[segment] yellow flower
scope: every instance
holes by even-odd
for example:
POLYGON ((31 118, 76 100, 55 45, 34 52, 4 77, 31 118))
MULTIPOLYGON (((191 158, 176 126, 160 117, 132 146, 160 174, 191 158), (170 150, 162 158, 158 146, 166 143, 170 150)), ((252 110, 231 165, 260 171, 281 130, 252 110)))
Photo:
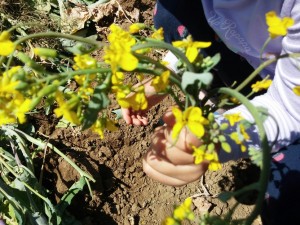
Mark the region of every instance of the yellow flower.
POLYGON ((16 104, 14 115, 18 118, 18 122, 22 124, 26 122, 26 117, 25 113, 29 112, 31 109, 31 100, 29 99, 25 99, 21 98, 23 99, 15 99, 15 106, 16 104))
POLYGON ((147 109, 148 105, 148 103, 145 94, 144 86, 140 86, 135 89, 134 91, 135 93, 130 96, 127 95, 131 92, 131 91, 129 87, 127 86, 112 86, 113 92, 117 92, 116 97, 119 105, 124 108, 131 108, 136 111, 140 110, 144 110, 147 109))
POLYGON ((244 143, 245 140, 249 140, 250 138, 245 129, 243 125, 241 123, 239 127, 239 132, 234 132, 230 134, 230 138, 238 145, 240 145, 241 151, 244 152, 246 151, 246 147, 244 143))
POLYGON ((272 84, 272 80, 268 79, 265 80, 259 81, 258 81, 254 84, 251 85, 252 91, 254 92, 258 92, 262 90, 268 89, 271 84, 272 84))
POLYGON ((55 95, 55 98, 58 103, 59 107, 55 109, 54 108, 54 112, 57 117, 61 117, 62 116, 68 121, 74 124, 79 125, 80 123, 79 119, 76 113, 73 111, 72 110, 77 104, 79 100, 76 95, 74 98, 69 100, 70 101, 65 101, 64 98, 63 94, 61 92, 57 91, 55 95))
POLYGON ((203 162, 204 161, 209 161, 209 164, 208 169, 214 171, 222 168, 218 158, 218 154, 214 151, 216 150, 210 151, 207 149, 207 145, 202 145, 198 147, 192 146, 194 153, 193 151, 193 155, 195 159, 194 163, 197 164, 199 164, 203 162))
POLYGON ((72 67, 76 70, 85 69, 92 69, 97 67, 97 60, 90 56, 91 55, 85 54, 83 55, 77 55, 74 57, 75 65, 72 67))
POLYGON ((172 131, 172 138, 175 139, 177 138, 180 132, 184 126, 187 126, 188 128, 196 137, 201 138, 204 134, 205 132, 204 125, 206 125, 210 122, 207 119, 202 116, 202 110, 198 107, 194 107, 192 106, 188 108, 182 113, 180 109, 176 107, 172 108, 172 111, 175 117, 176 121, 172 131))
POLYGON ((164 31, 162 27, 158 29, 151 35, 151 38, 159 40, 162 40, 160 41, 164 40, 164 31))
POLYGON ((94 93, 94 89, 90 87, 79 87, 78 90, 78 95, 84 100, 90 100, 90 98, 93 94, 94 93))
POLYGON ((164 91, 167 87, 169 83, 169 81, 170 71, 168 70, 166 71, 165 71, 159 76, 157 76, 152 80, 151 85, 152 86, 155 88, 156 92, 160 92, 164 91))
POLYGON ((15 46, 13 42, 10 39, 10 33, 7 31, 2 31, 4 32, 0 33, 0 55, 3 56, 7 56, 11 54, 14 50, 15 46))
POLYGON ((276 12, 275 11, 271 11, 267 13, 266 14, 266 22, 268 26, 268 30, 269 34, 272 39, 277 37, 280 36, 285 36, 287 33, 287 29, 294 24, 294 20, 292 18, 288 17, 281 18, 277 16, 276 12))
POLYGON ((173 218, 172 217, 168 217, 163 221, 162 225, 178 225, 177 221, 173 218))
POLYGON ((293 89, 293 91, 296 95, 300 96, 300 86, 295 86, 293 89))
POLYGON ((117 129, 114 122, 106 118, 98 118, 95 123, 91 126, 91 130, 94 132, 98 133, 101 139, 105 138, 104 137, 104 129, 107 129, 111 131, 116 131, 117 129))
POLYGON ((233 113, 231 114, 225 114, 224 117, 228 120, 229 120, 230 125, 232 126, 236 123, 244 119, 240 114, 241 113, 233 113))
POLYGON ((104 54, 104 59, 106 63, 110 64, 113 73, 115 73, 119 67, 124 70, 127 71, 132 71, 136 68, 138 64, 138 60, 131 52, 131 48, 136 42, 134 38, 127 32, 121 29, 121 28, 114 24, 113 23, 110 27, 111 32, 108 36, 108 40, 111 44, 106 48, 104 49, 105 55, 104 54))
MULTIPOLYGON (((93 69, 97 68, 97 60, 87 54, 83 54, 85 55, 76 55, 74 58, 75 63, 73 66, 74 70, 93 69)), ((75 80, 79 85, 83 85, 86 80, 87 76, 88 75, 75 75, 74 78, 75 80)), ((96 75, 94 74, 89 74, 89 80, 92 80, 96 78, 96 75)))
POLYGON ((202 48, 206 48, 210 46, 211 44, 211 42, 203 42, 193 41, 191 36, 189 35, 187 38, 181 41, 178 41, 172 42, 172 45, 175 47, 182 48, 186 49, 186 56, 190 62, 194 62, 194 61, 198 55, 198 49, 202 48))
POLYGON ((135 23, 131 25, 130 25, 129 29, 129 33, 132 34, 138 33, 138 32, 146 27, 146 25, 142 23, 135 23))
POLYGON ((122 85, 123 83, 124 77, 124 73, 120 72, 116 72, 112 74, 112 76, 111 81, 113 85, 122 85))
POLYGON ((193 220, 194 219, 194 215, 192 211, 191 210, 192 199, 191 198, 187 198, 182 204, 175 208, 174 212, 173 213, 173 217, 178 220, 181 221, 185 219, 193 220))

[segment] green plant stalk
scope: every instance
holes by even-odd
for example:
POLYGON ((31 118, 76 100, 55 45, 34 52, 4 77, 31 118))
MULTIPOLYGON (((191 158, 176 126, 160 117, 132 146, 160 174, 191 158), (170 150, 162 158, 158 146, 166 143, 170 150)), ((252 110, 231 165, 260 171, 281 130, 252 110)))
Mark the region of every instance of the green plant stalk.
POLYGON ((136 51, 140 49, 150 48, 154 48, 167 49, 171 51, 174 55, 183 61, 186 65, 188 69, 188 71, 195 72, 194 67, 189 61, 183 52, 176 48, 170 44, 160 41, 153 39, 146 38, 146 43, 139 44, 135 45, 132 47, 132 51, 136 51))
MULTIPOLYGON (((88 44, 94 45, 96 49, 97 48, 100 48, 104 46, 105 44, 101 42, 95 41, 90 39, 77 36, 73 35, 60 33, 56 32, 40 32, 42 33, 31 34, 20 38, 14 42, 15 46, 13 53, 16 50, 17 46, 21 44, 21 43, 31 39, 40 38, 50 37, 53 38, 62 38, 76 41, 88 44)), ((7 65, 7 70, 9 68, 13 57, 13 54, 11 54, 8 60, 7 65)))
POLYGON ((270 170, 269 172, 270 164, 270 149, 263 124, 264 123, 260 120, 260 116, 258 111, 254 105, 244 96, 237 91, 229 88, 221 88, 217 91, 222 94, 226 94, 234 97, 238 99, 248 110, 252 115, 254 119, 259 132, 258 133, 261 141, 262 151, 262 165, 260 177, 258 182, 259 184, 259 191, 258 198, 257 198, 255 206, 252 212, 245 222, 245 225, 251 225, 252 223, 259 214, 264 200, 265 194, 267 187, 269 176, 270 170))
POLYGON ((167 93, 170 94, 170 95, 174 100, 180 109, 180 110, 184 111, 185 108, 184 107, 182 103, 182 101, 181 103, 177 96, 174 92, 171 87, 168 87, 167 89, 167 93))
POLYGON ((109 68, 97 68, 95 69, 89 69, 79 70, 67 72, 63 72, 61 73, 48 76, 42 79, 37 80, 38 85, 40 83, 51 82, 51 81, 59 79, 60 80, 63 78, 60 78, 66 76, 68 80, 69 79, 73 78, 76 75, 92 74, 97 73, 106 73, 111 72, 111 69, 109 68))
MULTIPOLYGON (((173 71, 171 70, 167 67, 158 62, 157 61, 145 56, 140 54, 134 53, 134 55, 140 59, 144 60, 151 63, 155 65, 155 67, 162 68, 164 70, 169 70, 171 74, 170 79, 170 80, 178 86, 180 87, 181 85, 181 80, 179 76, 173 71)), ((144 72, 156 75, 156 76, 161 74, 161 72, 156 72, 156 70, 147 69, 144 71, 143 71, 143 67, 137 67, 141 70, 139 72, 144 72)))
POLYGON ((260 60, 263 60, 262 56, 264 51, 266 47, 272 39, 271 36, 270 38, 269 36, 263 45, 260 51, 260 60))
MULTIPOLYGON (((79 168, 75 163, 59 150, 56 147, 49 143, 46 144, 38 140, 15 128, 12 128, 12 129, 21 134, 29 141, 38 146, 42 148, 48 147, 52 149, 59 155, 65 159, 80 175, 86 177, 90 180, 94 182, 95 182, 95 179, 91 176, 79 168)), ((6 129, 8 128, 4 126, 2 128, 6 129)))
POLYGON ((16 141, 22 152, 26 162, 27 167, 32 171, 34 171, 34 168, 32 160, 29 156, 29 154, 28 149, 25 148, 25 144, 24 141, 15 131, 11 130, 6 130, 9 134, 16 137, 16 141))
POLYGON ((255 78, 259 73, 260 72, 266 67, 280 59, 289 57, 296 58, 300 57, 300 53, 286 53, 288 54, 283 54, 279 56, 275 57, 264 62, 251 73, 237 88, 235 88, 236 91, 240 91, 241 90, 255 78))

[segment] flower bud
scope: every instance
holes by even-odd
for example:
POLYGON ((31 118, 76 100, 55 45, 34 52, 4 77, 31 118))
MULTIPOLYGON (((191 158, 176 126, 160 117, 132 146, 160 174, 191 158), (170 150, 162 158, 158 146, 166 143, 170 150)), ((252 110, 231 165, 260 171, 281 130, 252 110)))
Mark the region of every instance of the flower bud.
POLYGON ((55 58, 57 55, 57 51, 53 49, 45 48, 34 48, 34 50, 33 50, 35 55, 40 56, 42 58, 55 58))

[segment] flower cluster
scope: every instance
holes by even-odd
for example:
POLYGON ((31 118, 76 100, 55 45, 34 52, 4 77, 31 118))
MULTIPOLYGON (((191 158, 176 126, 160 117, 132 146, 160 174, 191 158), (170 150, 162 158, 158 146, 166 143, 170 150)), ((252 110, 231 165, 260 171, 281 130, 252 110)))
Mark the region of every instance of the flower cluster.
POLYGON ((281 18, 277 16, 276 12, 275 11, 271 11, 266 14, 266 22, 268 26, 268 29, 270 37, 271 38, 273 39, 280 36, 285 36, 287 33, 287 29, 293 25, 294 24, 294 20, 292 18, 288 17, 281 18))
POLYGON ((26 122, 26 118, 25 114, 31 110, 31 99, 23 95, 18 89, 21 82, 19 78, 23 76, 24 72, 21 67, 17 66, 18 67, 13 67, 7 71, 0 75, 0 126, 5 124, 22 123, 26 122))
POLYGON ((192 200, 191 198, 187 198, 183 203, 175 208, 173 212, 173 216, 171 217, 167 217, 163 223, 165 225, 179 225, 181 222, 182 221, 186 219, 191 220, 193 220, 195 216, 194 217, 194 213, 191 210, 192 200))

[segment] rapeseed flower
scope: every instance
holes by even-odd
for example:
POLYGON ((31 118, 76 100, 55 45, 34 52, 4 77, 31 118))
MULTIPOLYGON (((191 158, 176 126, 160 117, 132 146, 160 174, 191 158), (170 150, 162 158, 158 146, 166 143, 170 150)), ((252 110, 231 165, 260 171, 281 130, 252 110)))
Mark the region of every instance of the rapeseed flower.
POLYGON ((135 23, 131 25, 130 25, 129 29, 129 33, 132 34, 138 33, 138 32, 146 27, 147 26, 143 23, 135 23))
POLYGON ((233 113, 229 114, 225 114, 224 116, 229 122, 230 126, 235 126, 233 125, 240 121, 244 119, 240 114, 241 113, 233 113))
POLYGON ((107 129, 111 131, 116 131, 117 129, 114 122, 106 118, 98 118, 95 123, 91 126, 91 130, 99 135, 102 140, 104 137, 104 129, 107 129))
POLYGON ((76 113, 73 111, 71 110, 78 104, 79 100, 80 99, 76 97, 78 96, 75 96, 68 101, 65 101, 63 93, 57 91, 55 95, 55 98, 59 106, 58 108, 54 109, 54 112, 57 117, 61 117, 62 116, 68 121, 76 125, 80 125, 80 121, 76 113))
POLYGON ((0 33, 0 55, 3 56, 7 56, 11 54, 14 50, 15 46, 13 42, 10 39, 10 33, 7 31, 2 31, 4 32, 0 33))
POLYGON ((261 81, 258 81, 254 84, 251 85, 252 91, 256 93, 256 92, 260 92, 259 91, 268 89, 272 83, 272 80, 268 79, 265 79, 261 81))
POLYGON ((189 35, 187 38, 182 40, 183 41, 178 41, 172 42, 172 44, 174 47, 183 48, 185 49, 185 52, 186 56, 190 62, 194 62, 194 61, 198 55, 198 50, 202 48, 206 48, 210 46, 211 44, 211 42, 203 42, 193 41, 191 36, 189 35))
POLYGON ((230 138, 234 141, 235 141, 236 144, 240 146, 242 152, 245 152, 246 151, 246 147, 244 142, 250 139, 250 138, 246 131, 244 126, 241 123, 239 126, 239 131, 231 133, 230 136, 230 138))
POLYGON ((156 92, 160 92, 164 91, 167 87, 169 83, 170 71, 168 70, 166 71, 164 71, 161 75, 157 76, 156 77, 152 79, 151 86, 153 86, 155 88, 156 92))
POLYGON ((127 87, 123 87, 119 86, 114 88, 118 88, 116 98, 117 96, 117 100, 120 106, 124 108, 132 108, 134 111, 143 110, 147 109, 148 105, 148 103, 145 94, 144 86, 140 86, 135 89, 133 94, 129 96, 127 95, 132 91, 127 87))
POLYGON ((268 26, 268 31, 271 39, 273 39, 280 36, 285 36, 287 33, 287 29, 294 24, 294 20, 292 18, 288 17, 281 18, 277 16, 276 12, 275 11, 271 11, 267 13, 266 14, 266 22, 268 26))
POLYGON ((194 163, 197 164, 199 164, 203 162, 204 161, 209 161, 209 164, 208 169, 212 171, 213 171, 217 170, 221 168, 221 165, 218 158, 218 155, 214 149, 210 151, 208 148, 208 146, 204 144, 198 147, 192 146, 193 150, 194 150, 193 155, 195 159, 194 163))
POLYGON ((124 73, 120 72, 116 72, 112 74, 111 80, 112 84, 116 86, 121 85, 123 85, 124 77, 125 79, 124 73))
POLYGON ((179 225, 179 224, 175 219, 171 217, 167 217, 163 222, 162 225, 179 225))
POLYGON ((173 213, 173 217, 178 220, 181 221, 185 219, 193 220, 194 219, 194 215, 192 211, 191 210, 192 199, 191 198, 187 198, 182 204, 175 208, 174 212, 173 213))
POLYGON ((31 100, 26 98, 22 93, 17 90, 17 87, 20 82, 21 81, 17 80, 15 75, 20 71, 21 67, 17 66, 18 67, 13 67, 7 71, 3 73, 0 77, 0 104, 1 102, 0 111, 1 118, 0 121, 0 125, 15 123, 17 122, 22 123, 26 122, 26 118, 25 114, 31 110, 31 100))
POLYGON ((192 106, 188 108, 183 112, 180 109, 176 107, 172 108, 172 111, 175 117, 176 121, 172 131, 172 139, 176 139, 180 133, 180 132, 184 126, 187 126, 190 131, 197 137, 200 138, 204 135, 205 131, 204 126, 205 125, 209 124, 209 122, 206 118, 202 116, 202 112, 201 108, 192 106))
MULTIPOLYGON (((83 54, 85 55, 76 55, 74 58, 75 64, 73 65, 73 69, 75 70, 92 69, 98 68, 97 67, 97 60, 87 54, 83 54)), ((86 80, 87 76, 88 75, 75 75, 74 78, 75 80, 79 85, 83 85, 86 80)), ((94 74, 89 74, 89 79, 92 80, 96 78, 96 75, 94 74)))
POLYGON ((156 30, 151 34, 151 38, 162 41, 164 40, 164 31, 162 27, 156 30))
POLYGON ((118 26, 114 24, 113 23, 110 27, 111 32, 108 36, 108 42, 109 40, 110 44, 108 47, 104 49, 105 55, 104 54, 104 59, 106 63, 110 64, 113 74, 117 71, 119 67, 124 70, 127 71, 132 71, 136 68, 138 64, 138 60, 131 52, 131 48, 136 42, 136 40, 127 32, 123 30, 118 26))

